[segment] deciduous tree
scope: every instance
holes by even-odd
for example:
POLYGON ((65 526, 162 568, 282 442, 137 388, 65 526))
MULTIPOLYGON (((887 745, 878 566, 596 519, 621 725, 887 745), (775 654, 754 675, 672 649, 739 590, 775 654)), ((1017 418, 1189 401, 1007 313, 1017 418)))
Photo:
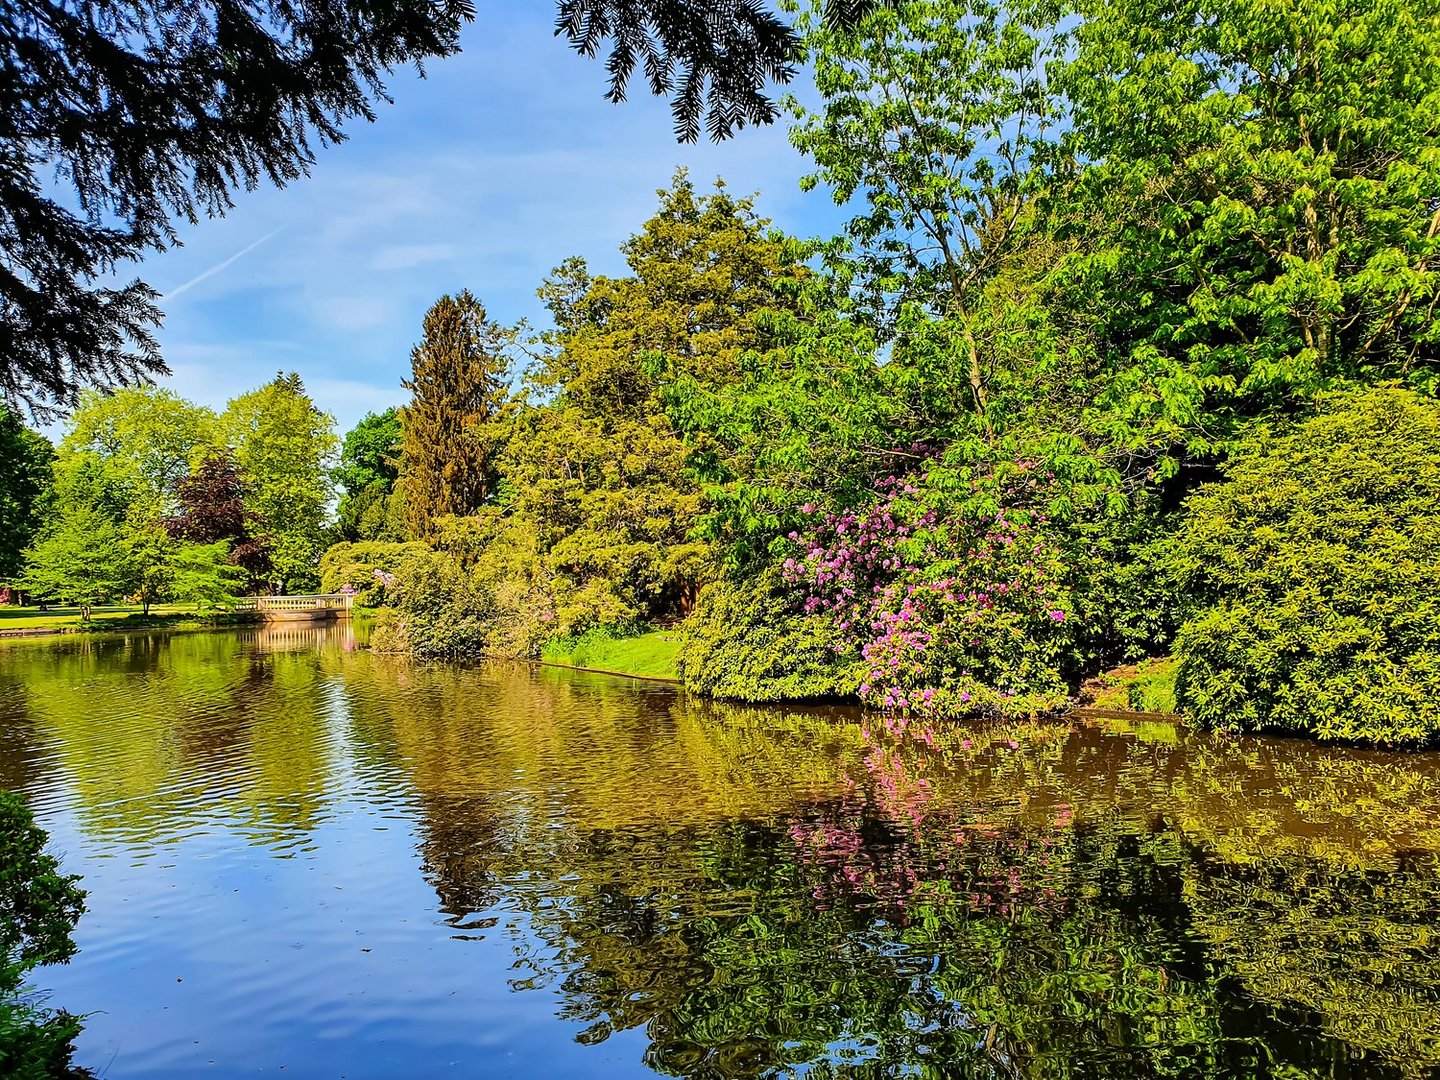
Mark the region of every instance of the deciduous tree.
POLYGON ((277 591, 314 585, 317 564, 325 543, 326 520, 332 492, 331 468, 338 443, 332 418, 314 405, 298 375, 280 373, 272 382, 232 400, 220 421, 233 452, 235 462, 248 488, 249 509, 255 513, 259 531, 268 538, 277 591))
POLYGON ((345 436, 334 478, 342 489, 337 510, 337 527, 345 540, 398 540, 403 538, 394 534, 396 525, 392 495, 398 475, 402 443, 399 410, 393 407, 379 414, 369 413, 345 436))

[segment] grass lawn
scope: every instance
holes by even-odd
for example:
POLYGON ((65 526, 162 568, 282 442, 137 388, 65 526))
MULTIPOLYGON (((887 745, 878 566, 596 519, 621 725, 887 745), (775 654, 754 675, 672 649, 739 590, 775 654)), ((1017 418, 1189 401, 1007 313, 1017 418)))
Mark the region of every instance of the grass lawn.
POLYGON ((1176 662, 1173 658, 1156 658, 1113 670, 1098 677, 1087 685, 1093 707, 1125 709, 1154 713, 1172 714, 1176 711, 1175 694, 1176 662))
POLYGON ((654 678, 676 679, 675 659, 680 647, 678 631, 655 631, 641 636, 619 639, 600 638, 556 641, 546 646, 541 654, 545 662, 654 678))
MULTIPOLYGON (((0 630, 43 629, 73 627, 82 625, 80 609, 76 607, 51 607, 45 612, 36 607, 20 607, 5 605, 0 607, 0 630)), ((127 619, 133 617, 137 620, 141 618, 142 608, 136 606, 106 606, 92 608, 92 623, 127 619)), ((188 614, 188 609, 171 605, 151 605, 150 618, 156 618, 188 614)))

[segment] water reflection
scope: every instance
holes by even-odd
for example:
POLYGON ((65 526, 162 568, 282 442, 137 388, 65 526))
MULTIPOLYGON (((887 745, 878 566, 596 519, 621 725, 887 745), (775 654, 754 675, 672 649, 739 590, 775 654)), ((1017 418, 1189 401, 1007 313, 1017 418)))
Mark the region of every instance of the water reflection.
POLYGON ((1274 741, 1204 738, 1164 725, 1103 721, 891 729, 848 711, 746 709, 699 701, 655 685, 519 666, 425 667, 357 651, 348 633, 308 629, 304 640, 256 633, 90 639, 0 648, 0 773, 25 789, 93 889, 83 954, 54 984, 72 1008, 101 1009, 81 1049, 119 1049, 107 1076, 237 1074, 282 1063, 306 1075, 557 1074, 1062 1077, 1424 1077, 1440 1069, 1440 763, 1434 755, 1397 757, 1274 741), (192 1003, 134 989, 170 960, 201 987, 192 1003), (226 1042, 246 1021, 265 1038, 226 1042), (214 941, 220 922, 235 935, 230 947, 214 941), (175 889, 156 892, 159 868, 175 889))

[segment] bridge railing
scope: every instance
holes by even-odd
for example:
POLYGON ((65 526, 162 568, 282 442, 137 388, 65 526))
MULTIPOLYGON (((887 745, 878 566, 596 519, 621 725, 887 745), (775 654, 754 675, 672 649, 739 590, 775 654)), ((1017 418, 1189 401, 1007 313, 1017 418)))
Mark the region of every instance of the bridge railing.
POLYGON ((293 612, 323 610, 350 610, 353 604, 353 595, 345 593, 284 596, 263 596, 243 598, 236 606, 237 611, 274 612, 293 612))

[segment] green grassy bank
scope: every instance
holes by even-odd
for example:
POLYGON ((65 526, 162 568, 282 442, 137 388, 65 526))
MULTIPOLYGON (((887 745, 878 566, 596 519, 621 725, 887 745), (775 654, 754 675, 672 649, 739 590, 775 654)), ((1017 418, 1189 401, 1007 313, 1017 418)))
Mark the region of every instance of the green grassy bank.
POLYGON ((37 607, 0 607, 0 637, 39 635, 61 632, 93 632, 159 628, 173 629, 225 625, 244 620, 245 616, 221 615, 201 616, 188 607, 172 605, 153 605, 147 614, 138 606, 109 606, 92 608, 90 621, 83 620, 78 607, 51 607, 43 612, 37 607))
POLYGON ((1149 713, 1176 714, 1175 686, 1177 662, 1172 656, 1147 660, 1106 672, 1082 686, 1081 703, 1095 708, 1132 710, 1149 713))
POLYGON ((616 638, 584 636, 579 638, 558 639, 547 644, 542 653, 542 661, 549 663, 651 678, 676 679, 677 675, 675 663, 680 646, 679 632, 662 630, 627 638, 616 638))

